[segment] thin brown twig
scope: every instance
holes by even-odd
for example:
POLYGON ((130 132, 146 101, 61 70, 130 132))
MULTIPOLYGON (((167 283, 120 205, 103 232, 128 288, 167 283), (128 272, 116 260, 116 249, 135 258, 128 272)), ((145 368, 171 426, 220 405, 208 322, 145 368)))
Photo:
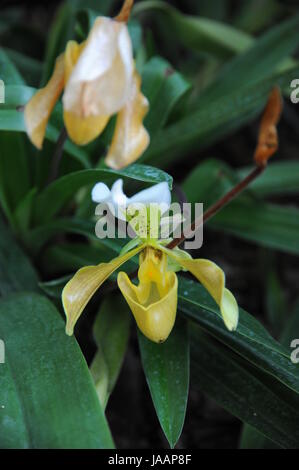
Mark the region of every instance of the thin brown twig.
POLYGON ((48 184, 52 183, 57 177, 59 172, 59 169, 63 153, 64 146, 68 136, 67 132, 65 127, 64 126, 60 133, 57 141, 55 150, 52 159, 51 164, 51 168, 48 180, 48 184))
MULTIPOLYGON (((259 176, 265 169, 267 165, 255 167, 253 171, 243 180, 239 183, 220 199, 207 210, 200 219, 196 219, 192 224, 189 232, 178 239, 174 239, 167 247, 169 249, 173 249, 183 243, 186 239, 191 237, 201 226, 211 218, 220 210, 228 204, 249 186, 249 184, 259 176)), ((138 273, 138 269, 136 271, 130 274, 129 276, 131 280, 137 277, 138 273)))
POLYGON ((206 222, 211 218, 220 210, 247 188, 252 181, 254 180, 265 170, 266 166, 257 166, 246 178, 239 183, 220 199, 207 210, 200 219, 196 219, 192 224, 190 229, 187 233, 182 235, 182 237, 173 240, 167 247, 169 249, 173 249, 183 243, 187 238, 191 238, 198 229, 206 222))
POLYGON ((119 14, 114 18, 115 21, 124 22, 126 23, 129 20, 134 3, 134 0, 125 0, 121 10, 119 14))

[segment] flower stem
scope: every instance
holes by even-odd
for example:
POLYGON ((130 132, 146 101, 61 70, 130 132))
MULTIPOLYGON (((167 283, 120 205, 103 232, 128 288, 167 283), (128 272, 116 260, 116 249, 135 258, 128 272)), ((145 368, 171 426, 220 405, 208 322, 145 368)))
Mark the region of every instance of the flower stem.
POLYGON ((266 166, 262 165, 256 167, 246 178, 239 183, 220 199, 214 204, 205 212, 204 212, 203 216, 193 222, 189 231, 180 238, 173 240, 166 248, 172 249, 184 242, 187 238, 191 238, 196 230, 202 225, 215 215, 220 210, 230 202, 237 196, 245 189, 249 186, 249 184, 253 181, 265 170, 266 166))
POLYGON ((130 17, 132 8, 133 8, 134 2, 134 0, 125 0, 121 10, 119 14, 114 18, 114 20, 127 23, 130 17))
POLYGON ((52 183, 57 177, 59 172, 59 169, 62 157, 64 146, 68 136, 65 127, 63 127, 58 138, 52 160, 50 172, 48 180, 48 184, 52 183))
MULTIPOLYGON (((189 232, 178 239, 174 239, 171 243, 167 245, 167 249, 173 249, 177 246, 184 242, 186 238, 191 238, 196 230, 211 218, 220 210, 241 193, 245 189, 249 186, 249 184, 257 178, 265 169, 267 165, 261 165, 255 167, 253 171, 243 180, 239 183, 220 199, 207 210, 200 219, 196 219, 192 224, 189 232)), ((132 280, 138 276, 138 270, 137 270, 129 275, 130 279, 132 280)))

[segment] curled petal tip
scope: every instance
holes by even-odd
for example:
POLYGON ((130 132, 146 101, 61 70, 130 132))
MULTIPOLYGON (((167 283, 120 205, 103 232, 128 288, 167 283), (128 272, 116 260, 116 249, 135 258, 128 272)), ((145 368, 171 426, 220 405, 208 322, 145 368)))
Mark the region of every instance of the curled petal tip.
POLYGON ((167 250, 168 255, 176 261, 182 267, 192 273, 210 294, 219 306, 224 323, 228 330, 232 331, 236 330, 238 324, 239 312, 238 305, 234 296, 229 290, 225 288, 225 276, 223 271, 214 263, 208 260, 202 259, 189 259, 181 254, 179 257, 178 253, 173 250, 167 250))
POLYGON ((261 121, 257 146, 255 151, 254 158, 257 165, 262 167, 266 166, 270 157, 277 152, 279 144, 277 129, 277 125, 281 115, 283 107, 283 102, 280 90, 278 87, 274 87, 271 92, 261 121))
POLYGON ((65 331, 67 336, 72 336, 74 332, 74 330, 73 326, 67 325, 65 331))
POLYGON ((239 310, 238 305, 234 296, 228 289, 224 289, 222 300, 220 307, 221 312, 225 325, 229 331, 234 331, 237 329, 239 317, 239 310))

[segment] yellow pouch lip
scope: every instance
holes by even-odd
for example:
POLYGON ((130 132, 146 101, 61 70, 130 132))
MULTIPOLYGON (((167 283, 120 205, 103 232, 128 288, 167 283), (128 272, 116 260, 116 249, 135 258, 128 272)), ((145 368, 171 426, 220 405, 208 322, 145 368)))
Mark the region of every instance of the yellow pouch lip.
POLYGON ((132 312, 139 328, 147 338, 157 343, 165 342, 171 332, 175 322, 177 308, 178 288, 178 280, 176 274, 173 272, 168 272, 170 286, 168 292, 161 299, 146 306, 145 306, 138 302, 137 297, 134 291, 134 286, 126 273, 120 272, 117 279, 118 285, 132 312), (132 292, 136 297, 133 297, 132 292))

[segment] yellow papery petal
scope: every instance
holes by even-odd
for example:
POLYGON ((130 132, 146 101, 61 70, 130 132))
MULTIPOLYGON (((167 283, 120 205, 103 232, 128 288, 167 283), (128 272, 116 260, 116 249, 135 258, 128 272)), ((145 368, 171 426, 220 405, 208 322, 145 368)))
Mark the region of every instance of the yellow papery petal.
POLYGON ((128 304, 135 318, 137 324, 139 328, 146 337, 152 341, 158 343, 164 342, 168 337, 171 332, 175 322, 177 307, 177 295, 178 283, 176 274, 172 272, 167 273, 169 280, 169 285, 167 293, 161 299, 146 306, 142 305, 139 301, 137 291, 140 287, 135 286, 130 280, 126 273, 120 272, 118 275, 118 285, 128 304))
POLYGON ((137 254, 143 249, 143 245, 142 245, 122 256, 115 259, 108 263, 102 263, 97 266, 92 266, 81 268, 66 285, 62 293, 62 301, 67 320, 66 332, 69 336, 73 334, 74 327, 83 310, 91 298, 108 277, 123 264, 137 254))
POLYGON ((98 116, 111 116, 121 110, 127 101, 130 93, 134 67, 132 45, 127 25, 106 17, 98 17, 95 21, 78 59, 66 84, 63 99, 64 110, 82 117, 98 116))
MULTIPOLYGON (((68 135, 73 142, 78 145, 86 145, 92 141, 100 135, 106 126, 109 119, 109 117, 103 116, 80 116, 80 115, 70 111, 64 111, 64 120, 68 135)), ((74 41, 69 41, 66 48, 65 55, 65 83, 67 84, 75 66, 77 65, 78 60, 84 49, 86 42, 79 44, 74 41)))
POLYGON ((65 83, 66 85, 69 80, 70 76, 84 48, 86 43, 84 42, 80 44, 79 44, 75 41, 69 41, 67 44, 64 56, 65 70, 65 83))
POLYGON ((93 116, 85 117, 81 117, 71 112, 64 111, 64 121, 68 134, 68 135, 73 142, 78 145, 86 145, 92 141, 100 135, 108 123, 109 117, 99 117, 93 116))
POLYGON ((118 113, 115 131, 113 138, 106 160, 106 164, 112 168, 119 169, 127 166, 137 160, 148 147, 150 139, 149 135, 143 125, 143 119, 147 112, 149 106, 148 101, 145 96, 141 93, 141 78, 135 70, 130 96, 123 109, 118 113))
POLYGON ((47 125, 49 119, 52 111, 64 87, 64 57, 62 54, 57 60, 53 74, 47 85, 36 93, 27 104, 25 107, 24 115, 26 128, 28 135, 33 144, 40 150, 42 147, 47 125))
POLYGON ((233 295, 229 290, 225 288, 225 274, 216 264, 208 260, 202 259, 186 259, 182 256, 178 256, 171 250, 166 250, 167 254, 174 259, 185 269, 192 273, 207 290, 219 306, 226 327, 231 331, 235 330, 238 324, 239 312, 238 305, 233 295))

